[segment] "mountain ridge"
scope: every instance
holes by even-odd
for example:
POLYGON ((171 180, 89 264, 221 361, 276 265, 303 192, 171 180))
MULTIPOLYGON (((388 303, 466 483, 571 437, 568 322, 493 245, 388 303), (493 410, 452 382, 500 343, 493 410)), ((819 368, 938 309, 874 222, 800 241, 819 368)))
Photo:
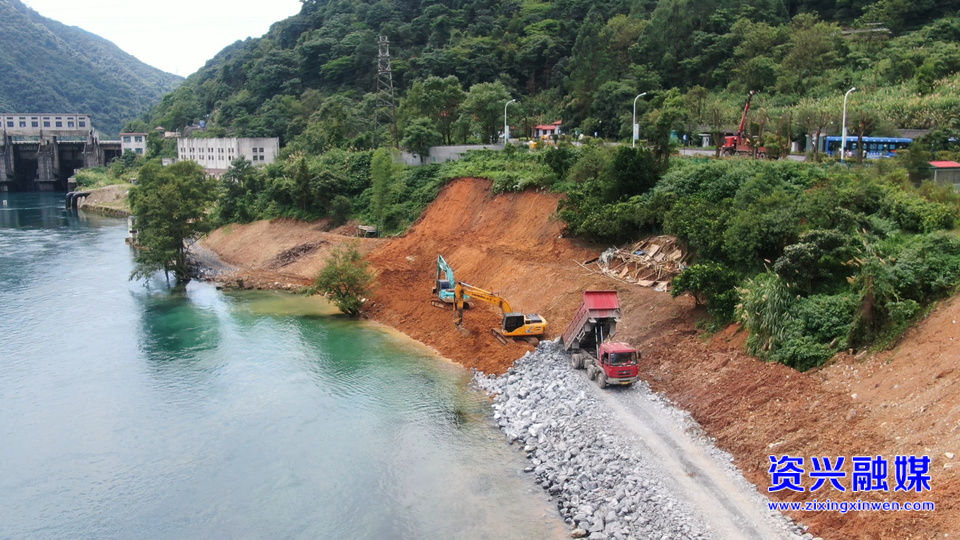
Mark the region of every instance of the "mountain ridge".
POLYGON ((0 57, 0 71, 6 75, 0 78, 0 110, 7 112, 75 112, 92 115, 94 127, 108 135, 117 135, 125 121, 138 117, 159 101, 162 95, 176 88, 183 79, 143 63, 108 40, 76 26, 69 26, 43 16, 18 0, 0 0, 0 48, 6 53, 0 57))

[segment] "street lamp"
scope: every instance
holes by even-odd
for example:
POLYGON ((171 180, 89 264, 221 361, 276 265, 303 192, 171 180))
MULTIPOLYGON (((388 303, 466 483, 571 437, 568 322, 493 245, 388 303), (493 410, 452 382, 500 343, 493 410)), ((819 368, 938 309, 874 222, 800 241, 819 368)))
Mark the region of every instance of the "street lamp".
POLYGON ((505 104, 504 109, 504 141, 505 147, 508 143, 509 139, 509 127, 507 121, 507 108, 509 104, 517 101, 516 99, 512 99, 505 104))
POLYGON ((849 95, 856 90, 856 87, 852 87, 846 92, 844 97, 843 112, 842 123, 841 146, 841 163, 845 163, 845 152, 846 154, 845 146, 847 134, 846 122, 846 118, 847 100, 849 95))
POLYGON ((636 121, 636 106, 637 100, 647 94, 647 92, 644 92, 638 95, 637 95, 633 103, 633 123, 632 127, 633 131, 632 142, 632 147, 635 147, 635 143, 638 138, 639 134, 639 130, 636 121))

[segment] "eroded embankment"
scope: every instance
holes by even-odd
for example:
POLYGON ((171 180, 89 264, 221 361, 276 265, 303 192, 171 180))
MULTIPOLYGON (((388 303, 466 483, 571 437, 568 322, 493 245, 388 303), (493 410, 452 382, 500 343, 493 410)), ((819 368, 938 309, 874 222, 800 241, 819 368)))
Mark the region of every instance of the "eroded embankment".
POLYGON ((86 211, 91 211, 114 217, 125 217, 131 215, 129 204, 127 197, 131 184, 118 184, 90 190, 90 194, 81 200, 77 208, 86 211))
MULTIPOLYGON (((763 363, 743 352, 742 334, 721 334, 707 341, 698 336, 693 302, 588 273, 575 262, 594 258, 605 246, 584 245, 562 237, 561 224, 551 219, 558 197, 544 191, 492 196, 489 180, 465 179, 452 182, 404 237, 387 240, 366 240, 360 245, 378 273, 379 288, 373 299, 371 316, 438 350, 444 356, 490 373, 501 373, 530 348, 524 344, 499 345, 488 332, 499 323, 500 315, 488 305, 466 312, 465 323, 471 334, 465 338, 455 330, 452 312, 429 306, 437 254, 443 254, 456 271, 458 279, 502 293, 519 310, 542 313, 550 323, 550 338, 559 335, 587 289, 618 289, 625 314, 617 335, 642 351, 642 377, 654 388, 690 412, 724 450, 730 451, 748 479, 764 491, 771 485, 770 454, 804 457, 807 473, 813 456, 846 457, 848 468, 853 455, 882 455, 890 459, 891 491, 894 484, 894 455, 931 455, 932 493, 850 492, 850 467, 844 493, 827 486, 814 493, 778 492, 773 498, 785 500, 930 500, 938 503, 936 513, 877 513, 795 512, 790 515, 811 527, 810 531, 829 539, 937 538, 960 531, 960 484, 947 452, 960 455, 958 381, 960 370, 952 370, 960 354, 956 344, 960 306, 956 301, 934 314, 893 354, 865 361, 849 358, 817 373, 800 373, 781 365, 763 363)), ((206 245, 268 287, 275 283, 307 283, 321 267, 329 246, 352 239, 321 231, 313 224, 278 221, 231 227, 212 234, 206 245), (275 265, 283 253, 295 253, 300 248, 306 251, 287 264, 275 265), (314 250, 297 247, 328 241, 314 250)), ((814 484, 806 475, 803 482, 808 490, 814 484)))

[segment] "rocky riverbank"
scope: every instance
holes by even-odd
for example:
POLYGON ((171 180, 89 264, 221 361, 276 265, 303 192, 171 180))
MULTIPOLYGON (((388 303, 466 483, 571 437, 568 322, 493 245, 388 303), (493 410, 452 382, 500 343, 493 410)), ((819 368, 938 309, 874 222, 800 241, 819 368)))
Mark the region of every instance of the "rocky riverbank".
MULTIPOLYGON (((572 537, 588 537, 593 540, 640 538, 700 539, 717 537, 695 512, 672 494, 670 475, 663 474, 641 451, 641 446, 624 434, 621 423, 594 395, 584 374, 568 368, 568 358, 557 341, 547 341, 519 360, 505 375, 499 377, 476 373, 473 384, 494 395, 494 418, 509 441, 522 447, 531 464, 525 470, 535 476, 535 481, 555 499, 560 514, 573 529, 572 537)), ((778 516, 773 524, 786 537, 799 538, 804 531, 778 516)))

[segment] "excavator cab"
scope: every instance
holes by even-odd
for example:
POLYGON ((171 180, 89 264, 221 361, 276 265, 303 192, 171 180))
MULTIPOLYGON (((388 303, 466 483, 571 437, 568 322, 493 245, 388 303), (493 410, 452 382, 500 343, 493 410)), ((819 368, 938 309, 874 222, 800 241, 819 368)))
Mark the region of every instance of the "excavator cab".
POLYGON ((513 312, 508 302, 499 295, 493 292, 481 289, 463 282, 457 282, 454 292, 454 304, 457 315, 456 323, 458 327, 462 325, 466 294, 468 291, 473 299, 493 304, 499 307, 503 314, 502 327, 492 329, 495 336, 504 343, 506 337, 529 339, 544 335, 548 322, 538 314, 525 314, 518 312, 513 312))
POLYGON ((523 327, 525 323, 525 316, 521 313, 506 313, 503 318, 503 331, 506 333, 514 332, 519 328, 523 327))

